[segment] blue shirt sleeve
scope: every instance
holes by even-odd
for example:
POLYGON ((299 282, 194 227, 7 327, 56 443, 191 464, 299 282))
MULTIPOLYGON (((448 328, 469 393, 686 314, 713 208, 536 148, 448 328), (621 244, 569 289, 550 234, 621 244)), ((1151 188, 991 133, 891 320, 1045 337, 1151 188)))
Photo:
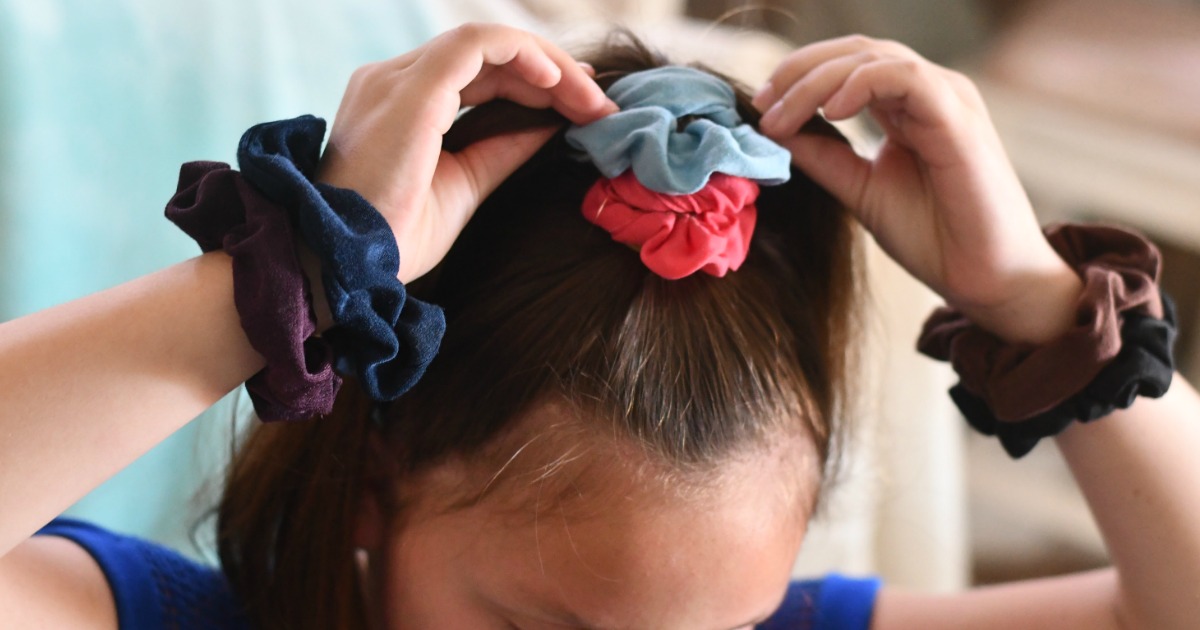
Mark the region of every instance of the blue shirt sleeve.
POLYGON ((868 630, 877 594, 882 582, 877 578, 851 578, 838 574, 830 574, 819 580, 795 581, 790 585, 781 608, 768 620, 757 626, 757 630, 868 630))
POLYGON ((196 563, 169 549, 141 539, 117 534, 85 522, 67 518, 57 518, 37 533, 58 536, 75 542, 93 557, 103 572, 112 591, 120 630, 167 628, 176 628, 180 630, 219 629, 241 630, 247 627, 223 576, 218 570, 196 563))

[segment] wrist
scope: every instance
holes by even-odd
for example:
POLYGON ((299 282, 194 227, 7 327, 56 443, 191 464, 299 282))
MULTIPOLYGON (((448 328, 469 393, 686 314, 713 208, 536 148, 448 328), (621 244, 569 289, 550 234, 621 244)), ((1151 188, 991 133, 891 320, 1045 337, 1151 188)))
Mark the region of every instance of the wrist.
POLYGON ((1045 344, 1059 337, 1075 325, 1078 306, 1084 287, 1082 278, 1057 255, 1053 255, 1053 260, 1041 271, 1030 274, 1020 282, 1012 293, 1013 297, 1000 303, 983 306, 975 305, 952 304, 972 322, 1008 343, 1045 344))
POLYGON ((334 322, 324 288, 320 261, 312 251, 298 236, 296 240, 297 255, 304 274, 307 278, 313 313, 316 319, 316 328, 315 333, 319 335, 333 326, 334 322))
POLYGON ((1024 455, 1043 438, 1056 435, 1076 421, 1087 423, 1129 406, 1137 396, 1160 397, 1169 387, 1173 371, 1172 345, 1176 329, 1173 305, 1158 287, 1161 259, 1155 246, 1139 234, 1108 226, 1067 224, 1046 228, 1047 243, 1058 256, 1021 259, 1025 270, 1042 269, 1046 272, 1025 274, 1025 282, 1005 282, 989 308, 940 308, 925 322, 917 348, 929 357, 951 362, 961 381, 951 389, 951 397, 972 426, 984 434, 998 436, 1006 451, 1015 458, 1024 455))

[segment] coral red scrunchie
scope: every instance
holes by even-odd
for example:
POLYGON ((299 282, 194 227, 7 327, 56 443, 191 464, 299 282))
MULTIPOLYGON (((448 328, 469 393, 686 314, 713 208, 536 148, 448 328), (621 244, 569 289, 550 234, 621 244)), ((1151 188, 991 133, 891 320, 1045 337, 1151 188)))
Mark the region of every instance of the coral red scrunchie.
POLYGON ((695 193, 683 195, 662 194, 648 189, 637 180, 631 169, 615 178, 598 180, 586 194, 582 206, 585 218, 608 231, 615 240, 639 250, 642 261, 649 269, 665 279, 676 280, 700 271, 722 278, 729 270, 737 271, 746 258, 757 217, 756 200, 760 189, 753 180, 714 172, 705 187, 695 193))

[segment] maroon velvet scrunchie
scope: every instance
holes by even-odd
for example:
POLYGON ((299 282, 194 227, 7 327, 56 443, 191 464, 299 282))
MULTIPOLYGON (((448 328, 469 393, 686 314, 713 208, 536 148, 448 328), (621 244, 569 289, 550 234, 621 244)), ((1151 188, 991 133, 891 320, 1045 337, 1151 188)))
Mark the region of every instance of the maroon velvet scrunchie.
POLYGON ((243 328, 252 346, 266 359, 266 366, 245 383, 258 416, 264 421, 304 419, 329 413, 342 380, 332 368, 332 351, 328 343, 314 335, 317 326, 308 283, 297 256, 295 236, 287 212, 264 197, 242 179, 241 174, 220 162, 190 162, 182 165, 177 191, 166 207, 165 216, 196 241, 204 252, 222 249, 232 257, 235 305, 243 328))
POLYGON ((1160 320, 1164 316, 1158 281, 1161 265, 1160 252, 1150 241, 1130 231, 1103 225, 1062 224, 1046 228, 1045 235, 1052 246, 1083 280, 1084 290, 1077 305, 1075 326, 1055 340, 1043 345, 1010 344, 976 326, 954 308, 940 307, 926 321, 918 342, 918 350, 934 359, 949 360, 960 377, 963 388, 982 399, 998 421, 1016 422, 1045 413, 1085 388, 1121 351, 1123 314, 1136 313, 1160 320))

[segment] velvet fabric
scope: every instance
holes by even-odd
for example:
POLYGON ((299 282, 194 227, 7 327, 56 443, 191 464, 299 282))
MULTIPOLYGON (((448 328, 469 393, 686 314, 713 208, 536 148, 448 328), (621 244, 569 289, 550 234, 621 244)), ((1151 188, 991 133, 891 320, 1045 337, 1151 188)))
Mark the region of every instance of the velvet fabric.
POLYGON ((613 179, 631 168, 642 184, 651 190, 665 194, 693 194, 703 188, 712 174, 717 172, 752 179, 764 185, 777 185, 789 180, 791 157, 788 151, 742 122, 737 112, 734 92, 726 82, 706 72, 681 66, 667 66, 629 74, 614 82, 605 92, 622 110, 586 125, 570 127, 565 137, 570 145, 585 152, 605 177, 613 179), (685 125, 679 120, 688 117, 685 125))
POLYGON ((1010 455, 1017 458, 1030 451, 1040 438, 1058 434, 1074 420, 1089 421, 1105 416, 1116 408, 1127 408, 1139 394, 1156 398, 1167 391, 1174 369, 1172 350, 1176 332, 1172 302, 1157 288, 1162 258, 1153 244, 1138 234, 1111 226, 1063 224, 1047 228, 1046 236, 1051 245, 1080 276, 1085 286, 1076 309, 1075 326, 1057 339, 1044 345, 1009 344, 975 325, 953 307, 938 308, 926 322, 918 342, 918 350, 934 359, 949 360, 961 379, 950 394, 974 428, 998 437, 1010 455))
POLYGON ((238 151, 238 162, 246 179, 271 199, 292 212, 302 238, 321 261, 323 283, 336 326, 325 333, 336 354, 335 365, 342 373, 354 373, 367 393, 375 400, 393 400, 417 383, 436 354, 446 326, 441 308, 409 297, 402 282, 397 277, 401 257, 387 220, 358 193, 315 181, 326 121, 310 116, 255 125, 243 135, 238 151))
POLYGON ((296 253, 294 232, 285 210, 263 197, 226 164, 215 162, 191 162, 181 166, 177 192, 166 206, 165 216, 195 240, 204 252, 222 249, 232 257, 234 300, 242 326, 252 347, 266 359, 266 366, 245 383, 258 417, 264 421, 304 419, 330 412, 341 381, 332 366, 332 351, 325 341, 316 335, 316 317, 312 310, 310 289, 296 253))
POLYGON ((641 185, 630 170, 615 179, 599 179, 587 193, 582 204, 583 215, 591 222, 610 232, 615 240, 637 249, 644 264, 661 277, 673 280, 701 271, 719 277, 738 269, 747 255, 757 216, 755 203, 759 190, 756 182, 715 172, 706 186, 696 193, 688 195, 668 195, 655 192, 641 185))

